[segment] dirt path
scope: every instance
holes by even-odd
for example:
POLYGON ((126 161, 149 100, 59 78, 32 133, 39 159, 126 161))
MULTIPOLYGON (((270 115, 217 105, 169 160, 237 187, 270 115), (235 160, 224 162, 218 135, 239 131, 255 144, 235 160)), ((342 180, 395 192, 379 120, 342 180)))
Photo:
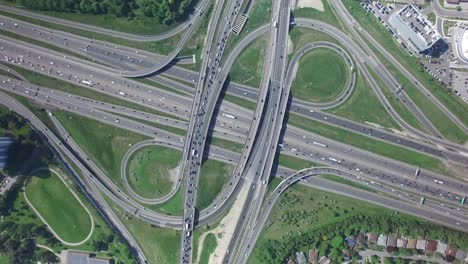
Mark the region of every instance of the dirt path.
POLYGON ((309 8, 313 8, 319 11, 323 12, 324 10, 324 6, 322 0, 297 0, 296 3, 296 8, 303 8, 307 7, 309 8))
POLYGON ((217 241, 217 245, 214 251, 210 256, 208 264, 214 264, 221 263, 227 250, 230 241, 235 230, 236 224, 240 217, 242 210, 242 206, 237 206, 245 203, 250 184, 246 184, 239 193, 237 198, 227 215, 222 219, 220 223, 217 227, 202 234, 198 239, 197 258, 194 262, 194 264, 198 264, 202 253, 204 241, 207 235, 211 233, 215 235, 217 241))

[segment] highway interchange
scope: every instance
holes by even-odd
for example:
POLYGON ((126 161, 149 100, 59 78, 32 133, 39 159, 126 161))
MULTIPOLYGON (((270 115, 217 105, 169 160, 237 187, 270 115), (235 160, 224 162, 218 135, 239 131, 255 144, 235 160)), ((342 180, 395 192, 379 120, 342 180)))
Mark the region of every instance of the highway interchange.
MULTIPOLYGON (((353 34, 354 40, 335 27, 316 20, 297 18, 290 24, 290 1, 274 1, 270 23, 254 30, 237 43, 228 55, 223 55, 231 30, 244 1, 228 1, 224 5, 217 3, 212 16, 199 73, 170 64, 176 59, 179 63, 191 63, 191 59, 177 57, 195 28, 210 1, 202 1, 187 22, 160 36, 140 36, 137 41, 160 40, 184 32, 173 52, 166 56, 95 40, 91 40, 68 33, 51 30, 0 15, 1 29, 44 41, 100 62, 95 63, 14 39, 2 36, 0 54, 4 63, 46 74, 82 87, 159 111, 160 115, 30 84, 20 74, 12 72, 19 80, 0 76, 0 89, 24 96, 51 109, 61 109, 154 138, 130 147, 121 164, 121 179, 125 187, 122 191, 85 153, 54 117, 50 115, 60 135, 56 135, 28 110, 3 92, 0 103, 24 116, 48 141, 66 165, 69 159, 80 168, 84 177, 73 177, 105 217, 129 243, 141 262, 145 261, 144 254, 138 244, 102 198, 102 192, 119 206, 137 217, 153 224, 182 230, 180 263, 192 263, 193 231, 196 226, 214 221, 235 203, 236 196, 245 185, 249 189, 247 201, 240 205, 243 209, 223 263, 245 263, 274 202, 285 189, 296 182, 368 201, 422 217, 464 231, 468 230, 468 210, 459 206, 460 198, 468 195, 466 183, 311 133, 283 123, 284 114, 288 111, 310 118, 442 159, 460 166, 468 164, 468 150, 463 146, 445 140, 437 129, 400 87, 399 83, 387 70, 358 34, 353 34), (409 138, 332 115, 321 110, 338 106, 352 94, 356 78, 354 69, 349 71, 348 83, 340 96, 331 102, 322 105, 289 98, 290 90, 301 56, 308 51, 318 47, 331 49, 341 55, 351 69, 358 68, 369 82, 381 102, 395 121, 415 136, 409 138), (181 150, 183 154, 180 172, 176 183, 168 194, 161 198, 149 199, 139 196, 127 183, 126 168, 128 158, 140 148, 148 145, 159 145, 181 150), (259 36, 269 33, 269 48, 264 65, 260 89, 232 83, 225 84, 230 69, 239 53, 259 36), (223 190, 208 208, 195 208, 199 171, 203 157, 208 157, 235 165, 234 172, 223 190), (287 64, 287 42, 289 29, 293 26, 304 27, 324 32, 335 39, 340 45, 329 42, 310 42, 298 50, 287 64), (373 69, 402 99, 407 107, 424 126, 427 131, 419 131, 405 122, 392 107, 374 80, 369 68, 373 69), (147 209, 144 204, 159 204, 167 201, 185 184, 184 217, 170 216, 147 209), (282 166, 273 172, 276 151, 330 167, 306 170, 296 173, 282 166), (367 185, 398 198, 394 199, 357 190, 311 176, 327 173, 338 175, 367 185), (214 146, 206 147, 205 142, 210 135, 245 145, 241 154, 214 146), (223 88, 229 93, 257 103, 255 110, 246 109, 225 100, 217 100, 223 88), (272 173, 285 179, 268 199, 269 203, 263 211, 267 184, 272 173), (186 131, 185 136, 149 125, 145 120, 186 131), (147 76, 161 86, 152 86, 127 78, 147 76), (418 206, 421 195, 429 198, 423 206, 418 206)), ((466 126, 400 65, 399 69, 421 89, 452 120, 466 132, 466 126)), ((332 4, 350 28, 364 33, 377 48, 382 49, 350 16, 340 2, 331 0, 332 4)), ((97 28, 86 29, 129 39, 135 36, 97 28)), ((30 12, 3 7, 13 12, 31 16, 30 12)), ((392 63, 399 64, 389 53, 383 53, 392 63)), ((67 165, 73 175, 80 175, 67 165)), ((64 25, 77 26, 73 21, 64 25)))

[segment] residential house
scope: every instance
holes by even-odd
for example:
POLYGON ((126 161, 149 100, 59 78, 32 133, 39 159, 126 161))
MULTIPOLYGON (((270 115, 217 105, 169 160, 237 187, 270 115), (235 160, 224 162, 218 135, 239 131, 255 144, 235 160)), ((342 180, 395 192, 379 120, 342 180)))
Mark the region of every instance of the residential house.
POLYGON ((445 260, 448 262, 453 262, 455 259, 457 252, 457 248, 452 246, 448 246, 445 253, 445 260))
POLYGON ((408 240, 403 238, 398 238, 397 241, 397 248, 406 248, 407 246, 408 240))
POLYGON ((415 249, 416 247, 416 239, 409 238, 407 241, 407 245, 406 248, 409 249, 415 249))
POLYGON ((418 239, 416 243, 416 249, 421 251, 424 252, 425 252, 427 241, 424 239, 418 239))
POLYGON ((376 233, 369 233, 368 236, 368 240, 367 240, 369 244, 375 244, 377 241, 378 237, 376 233))
POLYGON ((288 264, 296 264, 296 262, 294 261, 295 260, 289 259, 287 263, 288 264))
POLYGON ((378 237, 377 244, 378 246, 382 246, 385 247, 387 243, 387 236, 382 234, 378 237))
POLYGON ((67 250, 68 251, 64 252, 65 255, 65 259, 64 263, 67 264, 109 264, 111 263, 109 259, 104 258, 100 258, 93 256, 93 253, 89 252, 77 251, 67 250))
POLYGON ((357 237, 356 241, 359 246, 362 246, 365 241, 365 235, 361 232, 360 231, 357 237))
POLYGON ((348 249, 342 251, 343 258, 345 261, 349 261, 351 258, 351 254, 350 250, 346 250, 348 249))
POLYGON ((438 241, 434 240, 429 240, 427 243, 426 247, 426 251, 433 252, 435 252, 437 249, 438 241))
POLYGON ((356 238, 354 236, 350 236, 350 237, 345 238, 345 242, 347 243, 349 249, 353 249, 354 247, 357 243, 356 238))
POLYGON ((447 244, 442 241, 439 240, 438 243, 436 252, 440 253, 440 254, 444 255, 447 248, 447 244))
POLYGON ((309 262, 310 264, 314 264, 318 263, 318 253, 316 249, 310 249, 309 252, 309 262))
POLYGON ((332 262, 327 258, 329 257, 323 256, 322 256, 319 261, 319 264, 329 264, 332 262))
POLYGON ((462 263, 467 257, 467 253, 463 250, 459 249, 457 252, 456 257, 456 259, 460 260, 462 263))
POLYGON ((397 242, 397 238, 396 235, 390 235, 387 240, 387 244, 386 251, 389 252, 393 252, 395 250, 397 242))
POLYGON ((305 255, 304 252, 296 252, 296 259, 298 264, 307 264, 307 260, 305 255))

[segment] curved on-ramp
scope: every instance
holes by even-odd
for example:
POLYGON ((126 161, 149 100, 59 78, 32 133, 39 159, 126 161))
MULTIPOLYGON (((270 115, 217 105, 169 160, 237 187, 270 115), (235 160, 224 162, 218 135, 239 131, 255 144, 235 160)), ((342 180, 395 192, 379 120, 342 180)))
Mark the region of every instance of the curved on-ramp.
POLYGON ((318 41, 309 43, 301 47, 295 54, 291 60, 288 72, 286 79, 292 81, 287 85, 291 86, 294 79, 296 75, 299 64, 300 59, 308 52, 315 49, 320 48, 324 48, 329 49, 339 54, 345 61, 348 66, 349 76, 346 83, 345 88, 336 98, 328 102, 321 103, 315 102, 311 102, 299 99, 293 100, 302 105, 312 107, 319 109, 327 109, 335 107, 346 101, 351 94, 354 88, 356 79, 356 75, 354 70, 354 64, 350 56, 344 49, 337 45, 333 43, 325 41, 318 41))
POLYGON ((61 175, 53 169, 49 168, 40 168, 31 172, 30 174, 40 171, 47 171, 51 172, 57 176, 67 188, 74 197, 78 202, 84 209, 88 215, 90 219, 91 223, 91 227, 90 231, 86 237, 82 241, 76 242, 68 242, 61 238, 55 231, 52 227, 33 205, 29 200, 26 193, 26 181, 24 185, 24 190, 23 194, 26 202, 38 217, 46 226, 54 236, 63 244, 67 246, 80 246, 86 242, 90 239, 94 232, 94 219, 88 209, 74 191, 68 185, 61 175))
POLYGON ((163 203, 167 201, 173 197, 180 187, 181 181, 180 177, 177 178, 176 182, 168 193, 162 197, 156 198, 147 198, 140 195, 131 187, 127 180, 127 165, 130 158, 134 153, 144 147, 149 146, 161 146, 173 149, 180 151, 180 147, 170 144, 170 143, 152 140, 146 140, 138 143, 129 148, 122 159, 121 163, 121 167, 120 174, 126 190, 132 198, 140 202, 148 204, 158 204, 163 203))

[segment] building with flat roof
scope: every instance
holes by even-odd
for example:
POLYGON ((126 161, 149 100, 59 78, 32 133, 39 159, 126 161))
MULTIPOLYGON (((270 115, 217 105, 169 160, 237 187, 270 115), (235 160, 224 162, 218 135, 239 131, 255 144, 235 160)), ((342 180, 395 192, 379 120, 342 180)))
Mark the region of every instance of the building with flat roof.
POLYGON ((407 246, 408 241, 406 239, 402 238, 398 238, 397 241, 397 248, 406 248, 407 246))
POLYGON ((445 254, 445 252, 447 248, 447 244, 441 241, 438 241, 437 247, 436 251, 441 254, 445 254))
POLYGON ((416 249, 424 252, 426 249, 426 247, 427 241, 423 239, 418 239, 416 243, 416 249))
POLYGON ((316 249, 310 249, 309 252, 309 263, 312 264, 318 263, 318 253, 316 249))
POLYGON ((441 36, 424 14, 420 13, 417 7, 412 4, 409 4, 391 15, 388 21, 389 24, 397 34, 399 41, 404 40, 403 44, 409 48, 414 52, 418 54, 427 50, 433 46, 441 37, 441 36))
POLYGON ((0 169, 3 169, 6 165, 7 160, 8 156, 8 151, 9 147, 13 142, 13 140, 11 138, 7 137, 0 137, 0 169))
POLYGON ((296 252, 296 259, 298 264, 307 264, 307 260, 305 255, 304 252, 296 252))
POLYGON ((65 258, 65 264, 111 264, 110 259, 96 257, 92 255, 94 254, 90 252, 76 251, 68 250, 64 252, 65 258))
POLYGON ((378 237, 377 244, 379 246, 383 246, 385 247, 387 243, 387 237, 386 235, 382 235, 382 234, 378 237))

